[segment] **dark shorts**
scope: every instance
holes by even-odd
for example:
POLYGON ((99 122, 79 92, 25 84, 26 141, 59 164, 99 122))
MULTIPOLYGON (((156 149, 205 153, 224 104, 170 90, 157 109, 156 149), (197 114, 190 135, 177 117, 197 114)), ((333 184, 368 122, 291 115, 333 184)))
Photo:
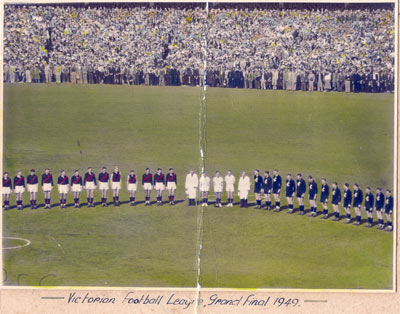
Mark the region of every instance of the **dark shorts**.
POLYGON ((309 194, 309 198, 310 202, 312 200, 314 200, 316 194, 309 194))
POLYGON ((328 203, 328 197, 321 197, 320 200, 320 202, 324 204, 328 203))
POLYGON ((361 208, 361 204, 354 204, 353 202, 353 208, 361 208))
POLYGON ((280 189, 276 188, 273 188, 272 191, 273 194, 279 194, 281 193, 277 191, 280 189))
POLYGON ((332 202, 332 205, 338 205, 339 203, 340 202, 336 200, 332 200, 331 204, 332 202))
POLYGON ((373 211, 373 207, 366 206, 365 208, 367 212, 372 212, 373 211))
POLYGON ((351 207, 351 203, 347 202, 344 202, 343 206, 344 208, 348 208, 351 207))
POLYGON ((378 212, 382 212, 384 210, 383 206, 382 208, 376 208, 377 213, 378 212))
POLYGON ((254 191, 254 193, 261 193, 261 186, 260 188, 256 188, 255 186, 254 191))
POLYGON ((286 197, 292 197, 293 193, 287 192, 286 193, 286 197))
POLYGON ((391 210, 392 211, 394 210, 386 209, 385 207, 385 214, 390 214, 391 210))
POLYGON ((297 192, 296 197, 299 198, 303 198, 305 197, 301 194, 298 194, 297 192))
POLYGON ((271 194, 271 189, 264 189, 264 194, 271 194))

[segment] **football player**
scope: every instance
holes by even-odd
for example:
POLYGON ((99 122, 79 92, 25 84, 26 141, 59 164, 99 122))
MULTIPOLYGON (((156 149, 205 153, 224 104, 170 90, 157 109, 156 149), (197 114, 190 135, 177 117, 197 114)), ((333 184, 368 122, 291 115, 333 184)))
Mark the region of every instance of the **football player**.
POLYGON ((2 187, 2 191, 4 203, 4 209, 7 210, 10 208, 10 196, 12 192, 12 181, 10 177, 8 172, 4 172, 3 177, 2 187))
POLYGON ((241 203, 240 207, 242 207, 247 208, 248 196, 250 189, 250 179, 243 170, 239 179, 238 186, 238 195, 240 199, 241 203))
POLYGON ((200 198, 201 196, 202 202, 202 206, 208 206, 208 196, 210 188, 210 183, 211 181, 206 172, 203 172, 201 175, 199 182, 200 198))
POLYGON ((358 184, 356 182, 353 187, 353 207, 355 211, 356 219, 355 225, 360 225, 361 223, 361 209, 363 198, 363 193, 358 184))
POLYGON ((60 175, 57 181, 59 194, 60 196, 60 208, 66 208, 67 197, 69 185, 69 179, 66 175, 64 170, 61 170, 60 175))
POLYGON ((37 203, 38 183, 38 178, 36 174, 34 169, 32 169, 31 168, 30 173, 27 177, 27 189, 30 196, 30 199, 31 209, 36 209, 37 207, 37 203))
POLYGON ((192 170, 190 170, 186 177, 185 184, 185 191, 187 195, 188 199, 188 205, 191 206, 196 206, 196 202, 197 190, 199 184, 199 180, 197 174, 192 170))
POLYGON ((254 190, 256 201, 257 206, 256 207, 257 209, 261 209, 261 191, 263 187, 263 179, 259 173, 259 169, 255 169, 253 173, 254 173, 254 190))
POLYGON ((338 186, 337 182, 334 182, 332 185, 332 204, 334 211, 334 216, 333 221, 339 221, 340 219, 340 210, 339 206, 341 201, 341 191, 338 186))
POLYGON ((371 191, 370 187, 367 187, 365 193, 365 197, 364 206, 367 213, 368 218, 368 222, 366 226, 366 227, 371 228, 373 225, 373 215, 374 201, 374 197, 371 191))
POLYGON ((135 206, 135 196, 137 189, 137 180, 136 175, 134 170, 131 170, 127 177, 127 188, 129 195, 130 202, 130 206, 135 206))
POLYGON ((384 210, 385 202, 385 197, 383 193, 382 194, 382 189, 378 187, 377 189, 376 187, 375 204, 375 208, 377 215, 378 225, 377 229, 384 229, 383 210, 384 210))
POLYGON ((165 177, 163 173, 161 168, 158 168, 156 173, 154 176, 154 184, 156 192, 157 202, 157 206, 163 205, 162 204, 162 194, 165 188, 165 177))
POLYGON ((385 229, 386 231, 391 232, 393 229, 392 218, 393 206, 393 197, 391 196, 391 192, 388 188, 386 191, 385 206, 385 213, 387 220, 387 226, 385 229))
MULTIPOLYGON (((327 219, 328 217, 328 207, 329 191, 329 187, 325 178, 322 178, 321 181, 321 188, 320 201, 323 207, 323 214, 321 218, 323 219, 327 219)), ((317 214, 317 210, 315 207, 315 209, 314 218, 317 214)))
POLYGON ((223 183, 224 181, 219 171, 216 171, 214 178, 212 180, 213 184, 213 188, 215 195, 216 202, 214 206, 215 207, 222 207, 221 201, 223 189, 223 183))
POLYGON ((352 194, 349 188, 349 184, 347 183, 346 182, 343 186, 343 207, 346 213, 346 218, 345 223, 348 224, 351 222, 351 208, 352 198, 352 194))
POLYGON ((306 183, 304 179, 302 178, 302 174, 298 173, 296 182, 297 188, 296 196, 299 204, 299 210, 300 214, 302 211, 304 214, 304 198, 306 190, 306 183))
POLYGON ((272 192, 274 197, 275 205, 275 211, 279 212, 280 210, 280 194, 282 182, 282 180, 278 170, 276 169, 275 168, 274 173, 272 187, 272 192))
MULTIPOLYGON (((318 187, 316 182, 315 181, 312 176, 310 176, 308 177, 309 187, 309 197, 310 209, 311 213, 310 216, 313 217, 313 213, 316 212, 317 207, 317 203, 318 187)), ((300 211, 299 213, 300 215, 304 215, 304 212, 300 211)))
POLYGON ((168 190, 169 201, 170 205, 175 205, 174 196, 175 198, 175 192, 177 188, 177 176, 173 168, 169 168, 169 172, 166 176, 167 192, 168 190))
POLYGON ((152 175, 149 168, 147 168, 146 167, 145 172, 142 176, 142 185, 145 195, 145 206, 149 206, 151 205, 150 200, 150 195, 151 193, 153 180, 152 175))
POLYGON ((51 205, 50 203, 51 201, 51 191, 53 187, 53 178, 51 172, 50 174, 50 169, 46 168, 44 171, 43 175, 42 173, 41 185, 44 192, 44 196, 45 204, 44 208, 46 209, 50 209, 51 205))
POLYGON ((84 184, 87 194, 88 207, 95 207, 93 200, 94 200, 94 190, 95 190, 97 186, 96 182, 96 178, 95 173, 92 172, 92 168, 90 167, 88 167, 86 174, 85 172, 84 180, 84 184))
POLYGON ((272 184, 272 179, 270 176, 269 171, 264 171, 263 185, 264 197, 266 208, 267 211, 271 210, 271 202, 272 184))
POLYGON ((101 193, 101 203, 103 207, 107 206, 107 194, 109 187, 109 183, 110 177, 106 167, 103 167, 101 172, 99 173, 98 178, 99 185, 99 189, 101 193))
POLYGON ((75 169, 74 174, 71 178, 71 189, 73 193, 74 202, 74 206, 75 208, 79 208, 80 206, 80 197, 82 190, 83 182, 82 178, 79 174, 79 171, 75 169))
POLYGON ((14 177, 14 181, 13 183, 14 189, 16 196, 17 208, 18 210, 22 210, 23 208, 23 195, 25 191, 25 179, 22 174, 22 171, 18 171, 16 176, 14 177))
POLYGON ((113 194, 113 200, 114 206, 119 206, 120 204, 119 200, 119 196, 121 188, 121 174, 117 166, 115 166, 111 178, 111 182, 113 194))

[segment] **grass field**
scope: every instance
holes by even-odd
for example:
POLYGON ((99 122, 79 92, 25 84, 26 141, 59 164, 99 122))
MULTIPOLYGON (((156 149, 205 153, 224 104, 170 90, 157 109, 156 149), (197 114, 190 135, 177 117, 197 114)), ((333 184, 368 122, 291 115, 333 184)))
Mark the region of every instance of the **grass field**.
MULTIPOLYGON (((4 265, 7 276, 6 285, 63 285, 104 286, 177 286, 192 287, 196 285, 199 217, 202 217, 201 286, 209 287, 261 288, 265 287, 390 289, 392 285, 393 234, 371 229, 294 215, 238 208, 190 208, 182 201, 174 207, 144 207, 142 203, 133 208, 125 204, 118 208, 59 208, 18 211, 14 209, 3 213, 3 236, 30 239, 31 245, 23 248, 3 251, 4 265)), ((65 169, 69 176, 76 167, 82 172, 91 165, 97 174, 103 165, 110 168, 117 164, 125 176, 132 167, 141 175, 145 167, 174 167, 178 175, 177 199, 184 201, 183 179, 189 168, 199 169, 199 104, 201 92, 199 88, 161 87, 41 85, 5 85, 3 168, 13 174, 21 168, 26 176, 31 167, 41 170, 49 166, 57 178, 59 169, 65 169)), ((207 93, 206 168, 210 175, 217 169, 223 172, 231 168, 238 179, 240 170, 250 173, 253 168, 268 169, 279 168, 283 176, 288 172, 311 174, 318 180, 325 175, 330 182, 358 182, 363 190, 366 185, 393 188, 393 94, 368 94, 314 93, 225 89, 209 89, 207 93)), ((18 241, 3 239, 3 246, 18 245, 18 241)), ((56 188, 53 194, 53 203, 59 202, 56 188)), ((121 200, 128 200, 127 192, 123 190, 121 200)), ((142 201, 143 193, 139 190, 137 198, 142 201)))

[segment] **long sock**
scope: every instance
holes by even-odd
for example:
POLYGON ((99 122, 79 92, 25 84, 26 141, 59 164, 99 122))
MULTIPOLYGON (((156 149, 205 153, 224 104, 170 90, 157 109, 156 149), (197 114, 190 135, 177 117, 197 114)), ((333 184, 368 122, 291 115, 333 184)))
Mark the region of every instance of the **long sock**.
POLYGON ((379 224, 383 224, 382 225, 384 224, 384 220, 382 219, 380 219, 378 220, 379 224))
POLYGON ((261 200, 257 200, 257 202, 256 200, 257 206, 261 206, 261 200))
POLYGON ((373 223, 373 218, 372 217, 368 217, 368 223, 371 224, 373 223))
POLYGON ((356 216, 356 221, 359 222, 361 221, 361 216, 356 216))
POLYGON ((388 221, 387 224, 388 226, 392 226, 392 222, 390 221, 388 221))
POLYGON ((323 211, 324 215, 327 215, 328 213, 328 209, 324 209, 323 211))
POLYGON ((347 214, 346 217, 349 219, 351 219, 351 214, 347 214))
POLYGON ((293 204, 289 204, 289 206, 288 206, 291 211, 293 208, 293 204))
POLYGON ((280 201, 279 201, 277 202, 276 203, 276 207, 278 207, 279 209, 280 205, 280 201))
POLYGON ((90 201, 92 205, 93 203, 94 198, 91 198, 90 201))
POLYGON ((304 205, 300 205, 299 207, 301 212, 304 212, 304 205))

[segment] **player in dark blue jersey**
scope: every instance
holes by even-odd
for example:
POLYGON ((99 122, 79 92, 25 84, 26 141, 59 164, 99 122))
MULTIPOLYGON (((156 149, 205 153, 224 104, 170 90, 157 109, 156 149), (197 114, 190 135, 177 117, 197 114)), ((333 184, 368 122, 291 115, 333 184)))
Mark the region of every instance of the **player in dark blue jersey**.
POLYGON ((334 216, 333 221, 339 221, 340 219, 340 210, 339 206, 341 201, 341 191, 338 186, 337 182, 334 182, 332 185, 332 201, 331 201, 333 208, 334 212, 334 216))
POLYGON ((60 176, 59 176, 57 181, 59 194, 60 196, 60 207, 62 208, 66 208, 67 197, 68 193, 69 185, 69 179, 64 170, 61 170, 60 176))
POLYGON ((306 191, 306 183, 302 176, 302 174, 298 173, 297 176, 296 184, 297 188, 296 195, 299 205, 299 213, 304 213, 304 199, 306 191))
POLYGON ((38 178, 36 174, 34 169, 32 169, 31 168, 30 173, 27 177, 27 189, 30 196, 30 199, 31 209, 37 209, 37 203, 38 183, 38 178))
POLYGON ((275 205, 275 211, 278 212, 280 211, 280 196, 282 181, 281 177, 278 170, 276 169, 275 168, 274 173, 272 187, 272 192, 274 197, 275 205))
POLYGON ((149 168, 147 168, 146 167, 145 172, 142 177, 142 185, 145 195, 145 206, 149 206, 151 205, 150 200, 150 194, 153 187, 152 185, 153 181, 153 178, 149 168))
POLYGON ((259 169, 255 169, 253 173, 254 173, 254 191, 256 200, 256 204, 257 204, 256 208, 259 209, 261 208, 261 194, 263 186, 263 179, 261 175, 259 173, 259 169))
POLYGON ((109 186, 110 177, 106 167, 102 167, 102 171, 99 173, 98 178, 99 189, 101 193, 101 203, 103 207, 108 206, 107 201, 107 197, 109 186))
POLYGON ((169 197, 169 201, 170 205, 175 205, 174 199, 175 193, 176 188, 177 190, 177 176, 173 168, 169 168, 169 172, 166 176, 166 188, 168 192, 169 197))
POLYGON ((49 168, 47 168, 43 171, 45 172, 42 174, 41 184, 44 194, 44 199, 45 203, 44 208, 46 209, 50 209, 51 207, 51 192, 54 185, 53 180, 53 178, 49 168))
POLYGON ((384 229, 383 211, 384 209, 385 201, 385 197, 383 193, 382 194, 382 189, 378 187, 377 189, 376 187, 375 204, 375 209, 377 214, 378 224, 377 229, 384 229))
POLYGON ((157 206, 161 206, 163 204, 162 201, 162 196, 163 192, 165 189, 165 177, 163 173, 161 168, 158 168, 156 173, 154 176, 154 185, 156 192, 157 202, 157 206))
POLYGON ((8 172, 4 172, 3 177, 2 186, 2 190, 4 205, 3 205, 5 210, 8 210, 10 207, 10 196, 12 192, 12 180, 8 172))
POLYGON ((266 208, 267 211, 271 210, 271 203, 272 185, 272 179, 269 173, 269 171, 264 171, 263 185, 264 197, 266 208))
POLYGON ((343 207, 346 213, 346 218, 345 223, 348 224, 351 222, 351 208, 352 198, 352 194, 349 188, 349 184, 347 183, 346 182, 343 186, 343 207))
MULTIPOLYGON (((310 216, 312 216, 312 213, 316 212, 317 204, 318 188, 317 184, 311 175, 308 177, 309 187, 309 194, 310 212, 311 212, 310 216)), ((299 213, 300 215, 304 215, 304 211, 300 211, 299 213)))
POLYGON ((25 179, 22 174, 22 171, 18 171, 16 177, 15 175, 13 184, 16 196, 17 208, 18 210, 22 210, 23 208, 23 195, 25 191, 25 179))
POLYGON ((393 207, 394 207, 393 198, 391 195, 391 191, 388 189, 386 190, 385 207, 385 213, 387 220, 387 226, 385 229, 386 231, 391 232, 393 229, 392 219, 393 207))
POLYGON ((84 181, 84 185, 87 193, 87 197, 88 207, 95 207, 94 202, 94 190, 96 189, 97 185, 96 180, 96 176, 91 167, 88 167, 86 174, 85 172, 84 181))
POLYGON ((119 206, 120 204, 119 200, 119 196, 121 188, 121 172, 120 174, 119 169, 116 165, 113 172, 111 175, 111 186, 113 193, 113 200, 114 206, 119 206))
POLYGON ((79 208, 80 206, 80 197, 83 185, 83 180, 81 176, 79 175, 79 171, 75 169, 74 174, 71 178, 71 189, 73 193, 74 202, 74 206, 75 208, 79 208))
POLYGON ((361 210, 363 199, 363 193, 358 184, 356 182, 353 187, 353 207, 355 211, 356 219, 355 225, 360 225, 361 223, 361 210))
MULTIPOLYGON (((323 207, 323 214, 321 218, 323 219, 327 219, 328 217, 328 209, 329 191, 329 186, 325 178, 322 178, 321 181, 321 188, 320 201, 323 207)), ((316 216, 316 211, 314 216, 316 216)))
POLYGON ((287 177, 285 185, 286 198, 288 203, 289 211, 286 213, 290 214, 293 213, 294 210, 293 199, 294 196, 296 191, 296 185, 290 173, 286 175, 288 176, 287 177))
POLYGON ((372 227, 373 223, 373 215, 374 201, 374 197, 372 193, 371 192, 371 188, 369 187, 367 187, 365 192, 365 196, 364 207, 367 213, 368 218, 368 222, 366 226, 367 227, 369 228, 372 227))
POLYGON ((128 176, 127 177, 127 188, 129 195, 130 202, 130 206, 135 206, 135 196, 137 189, 137 178, 134 170, 131 170, 128 176))

